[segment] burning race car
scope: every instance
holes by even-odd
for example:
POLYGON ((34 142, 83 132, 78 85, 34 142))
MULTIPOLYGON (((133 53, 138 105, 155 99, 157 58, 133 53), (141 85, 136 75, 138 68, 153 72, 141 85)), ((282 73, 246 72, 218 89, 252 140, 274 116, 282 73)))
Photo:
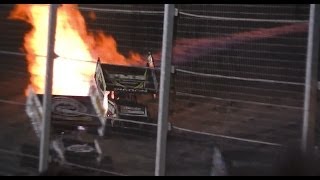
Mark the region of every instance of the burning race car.
MULTIPOLYGON (((101 118, 101 123, 106 126, 107 126, 131 129, 150 130, 156 132, 157 122, 154 117, 151 116, 147 104, 146 106, 145 100, 150 101, 157 101, 158 87, 158 77, 160 72, 156 70, 151 53, 149 53, 148 58, 147 67, 133 67, 116 65, 106 64, 102 64, 98 58, 94 80, 90 89, 90 96, 97 112, 101 118)), ((99 132, 102 134, 105 132, 99 132)))
MULTIPOLYGON (((53 163, 54 162, 59 162, 60 164, 71 163, 79 164, 84 163, 87 165, 98 165, 104 158, 98 139, 96 138, 99 130, 102 126, 91 102, 90 96, 70 96, 54 95, 52 98, 52 103, 51 134, 50 150, 53 163)), ((43 107, 42 102, 43 94, 35 94, 30 87, 27 99, 26 112, 32 124, 35 133, 40 140, 42 127, 43 107)), ((30 151, 30 145, 26 144, 21 148, 30 151)), ((33 146, 36 152, 38 147, 33 146)))

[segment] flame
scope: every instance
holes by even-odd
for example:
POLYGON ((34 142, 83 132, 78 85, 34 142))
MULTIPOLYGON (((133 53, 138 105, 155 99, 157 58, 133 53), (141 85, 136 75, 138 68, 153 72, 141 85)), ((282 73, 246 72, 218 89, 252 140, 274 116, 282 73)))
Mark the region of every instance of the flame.
MULTIPOLYGON (((95 33, 88 32, 85 20, 79 11, 77 5, 64 4, 58 8, 57 22, 54 51, 58 57, 54 60, 53 94, 66 95, 88 95, 91 80, 94 74, 96 61, 99 56, 103 63, 123 65, 144 65, 140 55, 131 51, 128 58, 118 52, 117 48, 117 44, 114 38, 109 35, 105 35, 102 31, 95 33)), ((28 70, 31 75, 30 81, 33 88, 37 93, 43 93, 44 91, 46 60, 48 36, 48 21, 49 5, 20 4, 15 6, 8 19, 21 20, 33 25, 31 31, 26 34, 24 38, 24 49, 27 54, 26 58, 28 62, 28 70)), ((96 18, 93 12, 89 13, 91 20, 96 18)))

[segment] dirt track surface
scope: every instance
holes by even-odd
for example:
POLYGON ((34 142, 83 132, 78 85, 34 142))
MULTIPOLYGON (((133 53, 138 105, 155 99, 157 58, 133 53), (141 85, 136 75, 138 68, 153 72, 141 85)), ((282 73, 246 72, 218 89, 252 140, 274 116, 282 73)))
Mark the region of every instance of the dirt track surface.
MULTIPOLYGON (((301 132, 301 124, 302 114, 301 110, 295 110, 262 105, 179 96, 172 104, 173 108, 170 114, 170 120, 174 126, 192 130, 228 136, 282 144, 298 143, 301 132)), ((220 149, 227 163, 229 175, 272 175, 272 165, 277 159, 282 148, 266 145, 222 138, 199 135, 177 131, 173 131, 168 135, 167 156, 167 175, 210 175, 212 171, 213 151, 214 147, 220 149)), ((24 106, 0 103, 0 148, 7 151, 0 151, 0 175, 30 175, 36 173, 37 165, 37 160, 33 159, 27 167, 20 165, 24 159, 20 155, 22 146, 28 144, 37 147, 39 142, 26 115, 24 106)), ((106 157, 112 158, 112 168, 103 165, 102 169, 129 175, 154 175, 156 140, 154 134, 140 135, 129 135, 125 133, 110 133, 106 136, 99 139, 106 157)), ((209 89, 220 90, 209 95, 227 98, 236 98, 264 102, 268 102, 298 106, 302 106, 302 88, 295 88, 291 89, 299 96, 296 97, 289 93, 274 93, 280 88, 272 85, 268 86, 262 91, 259 83, 255 84, 242 84, 238 81, 200 78, 183 75, 177 83, 180 91, 185 87, 189 88, 188 93, 199 89, 200 94, 209 89), (262 99, 255 98, 257 94, 276 98, 262 99), (224 92, 235 92, 248 93, 242 96, 224 92), (252 90, 245 86, 250 86, 259 90, 252 90), (209 84, 213 81, 217 84, 209 84)), ((25 103, 24 91, 28 83, 27 67, 23 56, 4 55, 0 57, 1 64, 0 69, 0 99, 25 103)), ((0 31, 1 39, 0 44, 1 50, 19 52, 22 45, 23 33, 30 27, 20 22, 11 23, 1 18, 0 31), (8 39, 8 28, 11 34, 8 39)), ((270 58, 274 58, 272 53, 266 53, 262 55, 258 53, 243 54, 238 51, 249 49, 259 51, 261 47, 249 44, 239 47, 235 45, 235 50, 219 52, 213 55, 223 57, 230 54, 236 57, 240 55, 247 56, 254 60, 256 56, 266 56, 270 58)), ((228 58, 229 66, 217 64, 226 60, 225 58, 213 59, 216 64, 214 71, 237 69, 240 74, 250 70, 241 68, 236 64, 240 59, 228 58)), ((290 81, 303 81, 303 66, 297 66, 295 70, 282 71, 280 66, 270 74, 286 75, 291 77, 290 81)), ((198 71, 209 64, 205 61, 197 61, 190 64, 184 63, 183 67, 198 71)), ((290 55, 279 55, 278 59, 295 60, 289 64, 303 64, 305 57, 290 55)), ((119 45, 128 43, 126 38, 121 39, 122 31, 113 28, 114 33, 119 39, 119 45)), ((161 45, 161 29, 156 29, 160 36, 153 41, 159 47, 153 47, 158 50, 161 45)), ((286 49, 285 45, 280 47, 285 53, 295 52, 298 48, 286 49)), ((264 42, 286 44, 287 42, 271 39, 264 42)), ((251 71, 258 73, 264 70, 269 74, 268 69, 256 69, 252 66, 251 71)), ((157 104, 153 104, 151 108, 152 114, 156 116, 157 104)), ((2 8, 3 17, 7 16, 10 8, 2 8)), ((141 26, 134 25, 136 33, 139 27, 145 26, 145 22, 141 21, 141 26)), ((113 18, 114 23, 121 23, 117 18, 113 18)), ((144 39, 145 34, 140 32, 140 39, 144 39)), ((84 169, 76 169, 75 172, 84 172, 84 169)), ((303 45, 306 41, 298 40, 299 44, 303 45)), ((305 53, 305 48, 299 48, 300 52, 305 53)), ((281 86, 282 90, 286 90, 287 86, 281 86)), ((297 37, 302 37, 306 34, 298 34, 297 37)), ((285 68, 289 63, 283 63, 285 68)), ((234 31, 235 27, 228 29, 234 31)), ((247 64, 251 62, 248 57, 247 64)), ((96 174, 98 172, 85 172, 96 174)), ((135 46, 135 41, 130 42, 135 46)), ((202 28, 197 26, 191 28, 202 28)), ((162 17, 158 19, 162 21, 162 17)))
MULTIPOLYGON (((203 136, 190 133, 182 133, 178 131, 172 131, 168 137, 167 156, 167 175, 210 175, 212 167, 213 148, 218 147, 224 154, 228 163, 230 174, 261 173, 268 173, 259 169, 268 167, 271 171, 271 164, 274 159, 266 158, 264 156, 272 156, 279 152, 278 148, 263 145, 259 145, 203 136), (249 173, 244 171, 245 167, 252 167, 249 173)), ((123 132, 114 133, 110 132, 103 138, 98 138, 106 157, 112 158, 112 171, 129 175, 153 175, 154 170, 156 143, 155 132, 143 135, 136 135, 123 132)), ((216 106, 212 103, 206 105, 194 103, 189 104, 183 102, 179 97, 176 101, 175 109, 170 118, 173 124, 177 126, 198 131, 229 135, 260 138, 265 136, 268 141, 268 133, 260 133, 263 129, 254 128, 250 131, 246 129, 250 126, 240 125, 247 123, 248 119, 232 119, 227 115, 228 119, 223 119, 228 111, 228 105, 219 108, 214 111, 208 111, 216 106), (201 114, 201 118, 194 117, 194 114, 201 114), (238 123, 236 124, 229 123, 233 121, 238 123)), ((1 104, 0 109, 1 119, 0 144, 0 148, 17 153, 21 153, 21 147, 26 144, 38 147, 38 141, 34 133, 29 120, 25 113, 25 107, 21 105, 17 105, 1 104)), ((26 102, 23 93, 27 83, 27 79, 13 76, 10 77, 2 76, 1 87, 7 87, 1 89, 1 98, 13 101, 26 102)), ((30 168, 31 166, 36 167, 37 161, 33 160, 29 168, 23 167, 19 168, 24 160, 21 156, 15 155, 9 155, 3 152, 0 155, 1 160, 1 168, 4 175, 11 175, 24 174, 29 175, 36 172, 36 168, 30 168)), ((251 124, 257 121, 252 116, 251 124)), ((264 131, 269 132, 267 126, 264 131)), ((82 170, 77 169, 73 171, 81 171, 82 170)), ((104 170, 110 170, 108 167, 104 170)))

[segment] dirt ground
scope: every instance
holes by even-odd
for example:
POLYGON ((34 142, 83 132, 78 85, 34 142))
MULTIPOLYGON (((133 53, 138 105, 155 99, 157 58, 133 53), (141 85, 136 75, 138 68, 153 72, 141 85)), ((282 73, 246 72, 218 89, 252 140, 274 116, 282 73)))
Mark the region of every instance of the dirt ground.
MULTIPOLYGON (((205 132, 272 142, 277 143, 284 143, 288 136, 297 136, 294 132, 282 130, 297 126, 296 121, 299 120, 299 112, 291 112, 266 106, 266 109, 259 109, 253 105, 249 105, 224 103, 217 101, 209 101, 201 102, 192 100, 185 97, 177 97, 174 103, 173 110, 170 115, 170 120, 174 126, 205 132), (258 118, 266 118, 264 112, 269 111, 270 116, 280 120, 275 124, 258 118), (246 109, 254 112, 249 114, 246 109)), ((276 156, 281 150, 280 148, 271 146, 238 141, 221 138, 216 138, 173 130, 168 136, 167 155, 167 175, 209 175, 212 173, 213 149, 216 147, 221 150, 226 160, 228 167, 229 175, 254 174, 267 174, 272 172, 272 165, 276 156)), ((147 135, 136 135, 123 132, 120 133, 110 132, 104 138, 98 138, 105 155, 112 159, 112 169, 104 168, 108 170, 128 175, 153 175, 154 173, 156 142, 155 132, 147 135)), ((21 153, 21 147, 26 144, 38 146, 38 141, 34 133, 30 123, 24 111, 26 107, 19 105, 11 105, 1 103, 0 108, 1 119, 0 144, 1 148, 12 152, 21 153)), ((1 90, 1 98, 14 101, 25 102, 25 98, 23 93, 27 80, 15 77, 11 77, 1 81, 1 87, 7 87, 1 90)), ((4 175, 8 175, 25 174, 29 175, 36 172, 36 168, 32 168, 20 167, 23 160, 19 155, 8 155, 4 152, 1 152, 1 159, 0 168, 4 175)), ((156 109, 157 105, 153 105, 153 109, 156 109)))

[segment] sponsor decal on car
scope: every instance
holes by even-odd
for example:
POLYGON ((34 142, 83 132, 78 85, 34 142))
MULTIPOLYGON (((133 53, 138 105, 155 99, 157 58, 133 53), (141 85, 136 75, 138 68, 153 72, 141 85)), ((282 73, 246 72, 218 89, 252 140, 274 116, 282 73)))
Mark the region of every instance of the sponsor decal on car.
POLYGON ((67 120, 77 120, 86 121, 90 121, 94 120, 90 117, 82 114, 80 113, 87 113, 88 110, 85 105, 84 105, 75 99, 66 97, 54 97, 52 100, 52 114, 53 118, 57 118, 67 120))
POLYGON ((145 110, 138 107, 121 106, 120 106, 121 112, 121 113, 128 114, 136 114, 143 115, 145 114, 145 110))
POLYGON ((72 145, 67 147, 66 150, 69 151, 79 153, 89 153, 94 151, 96 150, 92 147, 86 144, 75 144, 77 145, 72 145))

